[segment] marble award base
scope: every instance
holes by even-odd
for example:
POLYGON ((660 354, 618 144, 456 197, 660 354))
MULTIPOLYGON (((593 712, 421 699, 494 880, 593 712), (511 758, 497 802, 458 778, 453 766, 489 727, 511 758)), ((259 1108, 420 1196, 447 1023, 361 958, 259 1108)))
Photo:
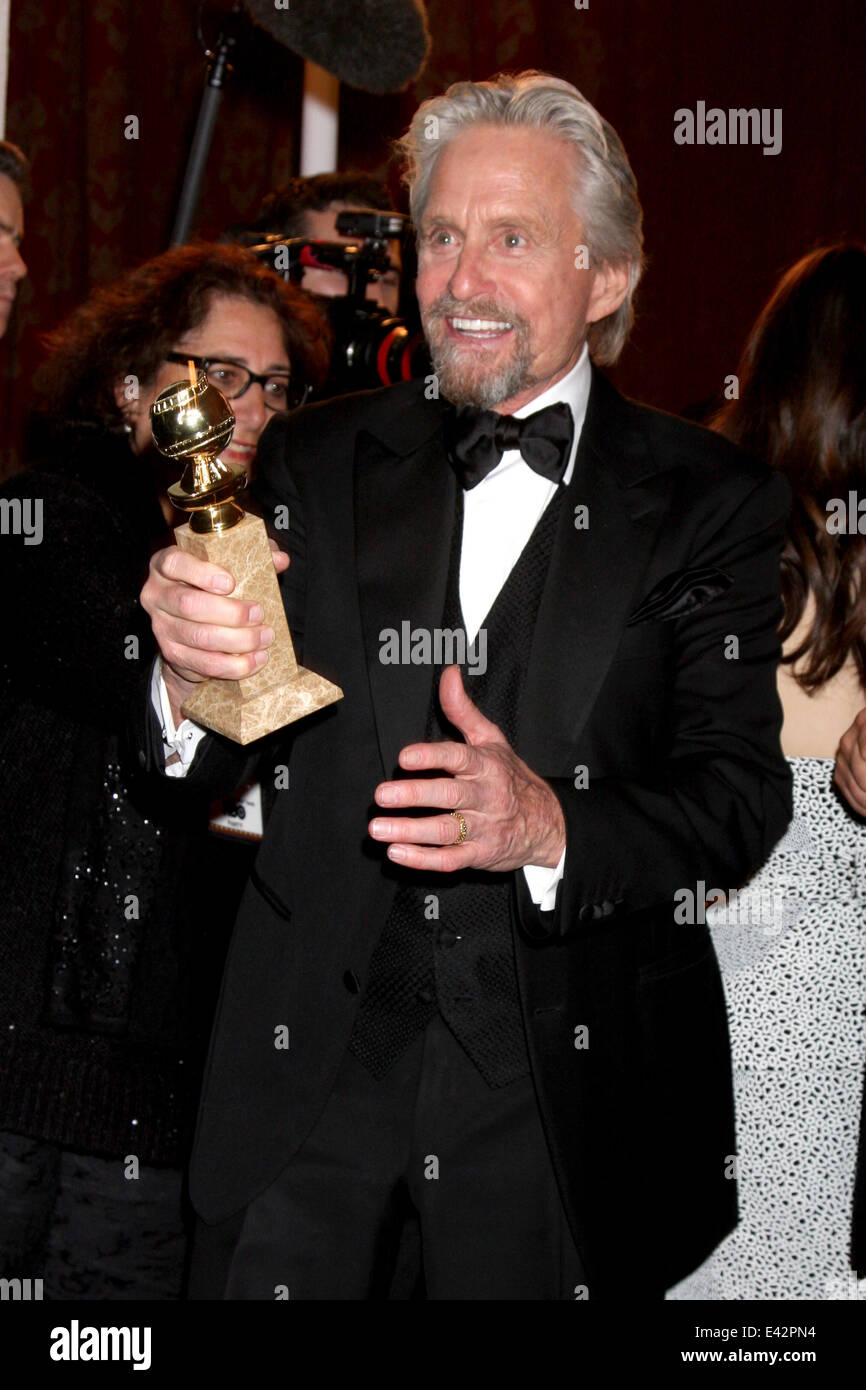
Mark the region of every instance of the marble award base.
POLYGON ((195 533, 187 522, 174 530, 177 544, 188 553, 226 568, 237 582, 230 596, 257 601, 264 611, 264 624, 273 628, 275 636, 265 668, 239 680, 211 679, 202 683, 182 705, 182 714, 207 728, 245 745, 342 698, 341 689, 316 673, 297 664, 264 523, 260 518, 247 513, 239 523, 220 533, 195 533))

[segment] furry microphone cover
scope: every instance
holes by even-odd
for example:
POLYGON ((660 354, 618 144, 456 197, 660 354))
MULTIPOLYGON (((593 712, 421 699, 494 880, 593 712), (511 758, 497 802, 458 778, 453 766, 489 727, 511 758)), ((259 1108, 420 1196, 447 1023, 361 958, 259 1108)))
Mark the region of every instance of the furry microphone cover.
POLYGON ((382 94, 402 90, 420 74, 431 46, 425 10, 420 0, 291 0, 291 8, 277 9, 273 0, 247 0, 248 8, 256 23, 284 46, 321 66, 349 85, 374 93, 382 94))

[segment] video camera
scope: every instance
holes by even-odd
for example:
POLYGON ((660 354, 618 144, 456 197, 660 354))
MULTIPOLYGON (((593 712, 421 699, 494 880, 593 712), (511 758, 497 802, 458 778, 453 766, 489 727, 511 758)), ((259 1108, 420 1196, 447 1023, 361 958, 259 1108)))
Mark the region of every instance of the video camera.
POLYGON ((251 249, 280 275, 300 285, 305 268, 330 268, 344 271, 349 286, 346 295, 331 298, 317 295, 316 299, 334 327, 335 345, 329 376, 321 395, 330 396, 425 376, 432 368, 422 333, 411 331, 406 322, 365 298, 368 285, 393 268, 389 253, 389 242, 403 237, 408 220, 403 214, 372 211, 342 211, 336 218, 336 232, 356 240, 347 243, 309 238, 282 238, 275 234, 251 249))

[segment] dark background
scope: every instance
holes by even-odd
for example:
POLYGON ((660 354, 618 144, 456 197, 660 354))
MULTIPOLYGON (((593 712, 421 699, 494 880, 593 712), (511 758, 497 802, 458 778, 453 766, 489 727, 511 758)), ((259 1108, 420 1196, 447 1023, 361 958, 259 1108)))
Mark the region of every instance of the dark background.
MULTIPOLYGON (((387 172, 390 140, 402 132, 417 102, 459 78, 483 79, 499 69, 544 68, 573 81, 619 130, 639 180, 650 263, 639 299, 638 328, 613 378, 628 394, 675 411, 721 392, 725 376, 735 370, 744 336, 780 271, 815 244, 843 236, 866 236, 864 100, 866 20, 860 0, 595 0, 583 11, 568 0, 427 0, 434 49, 421 79, 403 94, 378 98, 342 87, 340 164, 387 172), (673 141, 674 110, 703 100, 710 106, 783 108, 783 151, 766 157, 759 146, 679 146, 673 141)), ((204 63, 196 33, 197 0, 62 0, 13 0, 7 137, 21 145, 33 160, 33 189, 26 208, 25 257, 31 270, 6 339, 0 342, 0 473, 16 468, 32 373, 40 357, 39 333, 62 318, 94 285, 166 247, 201 92, 204 63), (139 140, 124 139, 124 116, 139 118, 139 140)), ((252 215, 266 190, 296 171, 302 62, 259 33, 240 56, 222 107, 199 210, 199 230, 207 234, 252 215)))

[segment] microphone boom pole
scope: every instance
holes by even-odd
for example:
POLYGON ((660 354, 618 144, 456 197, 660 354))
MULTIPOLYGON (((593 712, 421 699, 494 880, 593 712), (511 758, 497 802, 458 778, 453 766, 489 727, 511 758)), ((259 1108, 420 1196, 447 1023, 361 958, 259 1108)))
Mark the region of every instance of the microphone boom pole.
MULTIPOLYGON (((231 13, 223 18, 215 48, 206 54, 210 62, 171 237, 171 246, 185 243, 193 223, 220 102, 230 69, 229 56, 245 31, 237 26, 252 21, 280 44, 344 83, 378 94, 402 90, 420 73, 425 63, 430 43, 423 0, 316 0, 301 14, 273 0, 233 0, 231 13)), ((200 17, 208 0, 200 0, 200 17)))
POLYGON ((220 32, 213 51, 208 53, 209 62, 196 126, 188 159, 170 242, 173 247, 187 242, 194 219, 220 104, 227 78, 231 70, 229 58, 236 41, 233 35, 220 32))

